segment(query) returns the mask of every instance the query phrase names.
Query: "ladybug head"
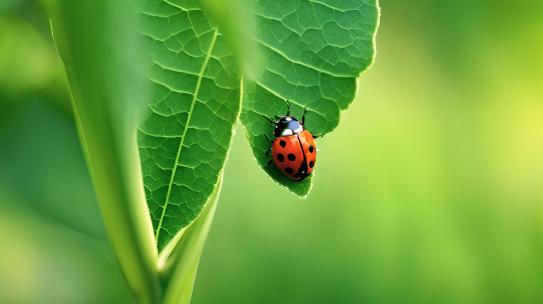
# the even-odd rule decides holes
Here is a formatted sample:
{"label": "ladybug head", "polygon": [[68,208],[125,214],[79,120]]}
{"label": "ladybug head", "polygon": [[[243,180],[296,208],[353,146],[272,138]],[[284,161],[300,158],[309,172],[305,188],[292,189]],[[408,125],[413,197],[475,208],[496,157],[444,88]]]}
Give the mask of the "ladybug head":
{"label": "ladybug head", "polygon": [[288,116],[285,116],[280,118],[275,127],[274,132],[275,137],[285,136],[289,136],[295,134],[301,133],[304,129],[302,124],[296,119],[292,117]]}

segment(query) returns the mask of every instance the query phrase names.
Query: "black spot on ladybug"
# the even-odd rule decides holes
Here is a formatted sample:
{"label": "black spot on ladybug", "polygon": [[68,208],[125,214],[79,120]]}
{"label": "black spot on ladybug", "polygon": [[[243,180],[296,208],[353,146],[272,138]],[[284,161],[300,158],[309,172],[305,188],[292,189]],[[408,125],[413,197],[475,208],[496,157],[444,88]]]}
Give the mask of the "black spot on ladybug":
{"label": "black spot on ladybug", "polygon": [[288,155],[288,159],[291,161],[293,161],[297,158],[296,157],[294,154],[290,153]]}
{"label": "black spot on ladybug", "polygon": [[310,145],[309,148],[308,147],[310,153],[313,153],[314,149],[313,145]]}
{"label": "black spot on ladybug", "polygon": [[286,141],[282,140],[281,139],[279,143],[280,145],[280,146],[284,148],[286,145]]}
{"label": "black spot on ladybug", "polygon": [[283,162],[284,160],[284,156],[280,153],[278,154],[277,155],[277,159],[279,162]]}
{"label": "black spot on ladybug", "polygon": [[314,161],[310,161],[309,163],[309,167],[313,168],[314,166]]}
{"label": "black spot on ladybug", "polygon": [[302,180],[309,176],[307,163],[304,162],[300,167],[299,169],[298,167],[297,173],[293,176],[299,179],[296,180]]}
{"label": "black spot on ladybug", "polygon": [[307,164],[304,162],[298,169],[298,173],[302,173],[305,174],[307,170]]}
{"label": "black spot on ladybug", "polygon": [[286,167],[285,170],[285,172],[289,173],[287,174],[292,174],[294,171],[292,168],[288,167]]}

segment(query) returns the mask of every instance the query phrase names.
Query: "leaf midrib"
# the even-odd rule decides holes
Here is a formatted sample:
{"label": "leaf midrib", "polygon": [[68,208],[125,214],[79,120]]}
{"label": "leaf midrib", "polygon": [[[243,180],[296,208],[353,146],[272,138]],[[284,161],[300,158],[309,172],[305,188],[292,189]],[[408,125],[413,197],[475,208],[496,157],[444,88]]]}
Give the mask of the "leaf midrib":
{"label": "leaf midrib", "polygon": [[184,145],[184,141],[186,137],[186,134],[189,128],[192,115],[197,99],[199,92],[201,83],[210,58],[215,45],[218,34],[217,29],[213,29],[213,36],[208,50],[201,69],[199,73],[194,93],[188,115],[187,121],[185,127],[181,136],[181,140],[178,149],[174,165],[168,186],[168,188],[165,200],[163,204],[163,208],[156,231],[155,237],[157,242],[158,242],[163,220],[165,216],[168,203],[171,193],[173,182],[179,162],[179,159]]}

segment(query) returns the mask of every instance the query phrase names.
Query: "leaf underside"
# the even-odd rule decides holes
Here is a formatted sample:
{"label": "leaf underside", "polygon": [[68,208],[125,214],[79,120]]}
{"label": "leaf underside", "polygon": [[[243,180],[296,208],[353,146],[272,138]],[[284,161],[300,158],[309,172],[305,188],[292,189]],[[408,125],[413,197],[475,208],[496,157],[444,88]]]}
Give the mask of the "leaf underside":
{"label": "leaf underside", "polygon": [[305,127],[314,135],[323,135],[333,130],[339,124],[340,110],[346,109],[355,97],[356,85],[356,77],[372,63],[374,55],[374,36],[378,21],[378,9],[377,0],[307,0],[293,1],[261,0],[256,2],[255,8],[257,28],[256,40],[262,57],[266,59],[263,71],[256,79],[244,81],[243,104],[241,119],[244,126],[256,160],[273,179],[301,197],[307,195],[311,186],[311,176],[300,182],[288,180],[274,165],[268,165],[271,158],[267,153],[271,145],[266,138],[272,136],[273,126],[267,119],[286,114],[288,98],[292,111],[291,115],[301,119],[304,108],[307,110]]}
{"label": "leaf underside", "polygon": [[144,34],[151,46],[152,67],[150,77],[152,84],[152,101],[149,107],[149,116],[139,128],[138,139],[146,195],[159,251],[171,240],[178,231],[189,224],[197,217],[216,185],[226,157],[233,131],[240,109],[240,77],[234,59],[217,27],[210,22],[197,1],[150,0],[146,2],[141,11],[144,22]]}

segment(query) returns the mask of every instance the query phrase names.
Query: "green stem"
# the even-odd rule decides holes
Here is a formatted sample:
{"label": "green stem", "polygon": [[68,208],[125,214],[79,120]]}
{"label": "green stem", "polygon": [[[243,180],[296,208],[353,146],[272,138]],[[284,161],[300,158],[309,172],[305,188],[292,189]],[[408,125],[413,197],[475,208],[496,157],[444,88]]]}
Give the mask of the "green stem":
{"label": "green stem", "polygon": [[180,240],[176,245],[160,273],[163,280],[167,284],[164,299],[164,304],[186,304],[190,303],[191,298],[199,263],[207,236],[209,232],[213,219],[220,193],[222,182],[222,173],[219,181],[202,212],[196,220],[187,229]]}
{"label": "green stem", "polygon": [[145,61],[141,57],[139,40],[134,30],[137,16],[124,1],[96,0],[51,0],[47,2],[51,18],[51,25],[56,45],[63,60],[72,97],[72,102],[79,135],[97,196],[106,229],[126,280],[140,303],[161,303],[162,293],[159,283],[156,262],[158,256],[145,197],[136,137],[138,110],[143,107],[146,97],[144,71],[134,70],[137,64]]}

